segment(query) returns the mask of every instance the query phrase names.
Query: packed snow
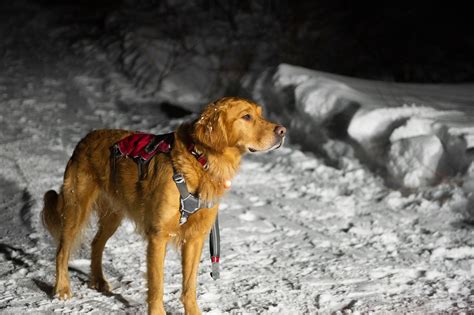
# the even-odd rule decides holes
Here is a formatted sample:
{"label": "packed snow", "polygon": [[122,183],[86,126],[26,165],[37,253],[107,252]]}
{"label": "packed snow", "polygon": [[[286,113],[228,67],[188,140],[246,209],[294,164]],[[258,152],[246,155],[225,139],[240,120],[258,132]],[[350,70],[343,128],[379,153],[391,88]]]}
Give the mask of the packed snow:
{"label": "packed snow", "polygon": [[[211,280],[208,247],[204,250],[199,272],[198,303],[205,314],[231,314],[402,313],[470,312],[474,310],[474,261],[473,214],[474,170],[471,154],[474,143],[473,86],[433,86],[396,84],[353,79],[282,64],[277,68],[249,74],[241,81],[246,94],[263,105],[267,115],[289,126],[290,144],[272,153],[245,157],[240,172],[221,204],[220,213],[222,251],[220,281]],[[104,270],[113,288],[113,294],[104,295],[88,287],[90,241],[96,226],[93,219],[83,238],[83,242],[69,265],[73,297],[69,302],[53,298],[55,245],[38,218],[44,192],[61,184],[63,171],[76,143],[93,128],[125,128],[159,133],[174,129],[178,124],[195,116],[184,110],[179,118],[168,118],[169,106],[153,102],[153,96],[144,96],[117,67],[103,46],[86,41],[70,46],[63,42],[34,41],[37,49],[35,56],[24,46],[7,48],[0,66],[0,295],[0,313],[146,313],[145,244],[130,222],[125,222],[107,244],[104,256]],[[165,268],[165,308],[169,314],[183,314],[179,300],[181,281],[179,253],[169,248]],[[169,89],[158,96],[189,110],[205,104],[189,105],[196,96],[193,91]]]}

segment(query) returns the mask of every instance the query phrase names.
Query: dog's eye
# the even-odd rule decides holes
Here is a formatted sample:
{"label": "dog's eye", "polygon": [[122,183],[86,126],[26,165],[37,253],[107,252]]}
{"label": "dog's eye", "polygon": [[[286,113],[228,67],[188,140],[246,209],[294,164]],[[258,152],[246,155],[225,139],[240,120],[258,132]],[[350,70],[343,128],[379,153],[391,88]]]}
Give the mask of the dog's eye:
{"label": "dog's eye", "polygon": [[247,115],[242,116],[242,120],[243,119],[247,121],[249,121],[253,118],[252,117],[250,114],[245,114]]}

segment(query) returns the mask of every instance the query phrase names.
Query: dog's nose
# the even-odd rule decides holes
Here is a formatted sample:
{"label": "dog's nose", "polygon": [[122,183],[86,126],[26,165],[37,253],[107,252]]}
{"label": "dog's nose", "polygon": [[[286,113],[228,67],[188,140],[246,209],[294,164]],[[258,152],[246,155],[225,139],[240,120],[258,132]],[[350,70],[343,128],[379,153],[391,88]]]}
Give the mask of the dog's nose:
{"label": "dog's nose", "polygon": [[286,134],[286,128],[282,126],[276,126],[274,130],[275,134],[281,137],[282,139]]}

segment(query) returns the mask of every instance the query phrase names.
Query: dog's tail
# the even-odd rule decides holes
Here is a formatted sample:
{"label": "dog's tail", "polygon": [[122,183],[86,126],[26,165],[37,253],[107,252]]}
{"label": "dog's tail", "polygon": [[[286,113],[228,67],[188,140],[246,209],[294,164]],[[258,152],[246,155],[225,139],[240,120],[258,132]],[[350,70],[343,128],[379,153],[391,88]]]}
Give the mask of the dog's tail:
{"label": "dog's tail", "polygon": [[43,225],[48,229],[50,233],[57,242],[59,240],[62,223],[62,216],[63,200],[62,193],[58,195],[57,191],[50,190],[45,193],[44,198],[44,206],[41,214]]}

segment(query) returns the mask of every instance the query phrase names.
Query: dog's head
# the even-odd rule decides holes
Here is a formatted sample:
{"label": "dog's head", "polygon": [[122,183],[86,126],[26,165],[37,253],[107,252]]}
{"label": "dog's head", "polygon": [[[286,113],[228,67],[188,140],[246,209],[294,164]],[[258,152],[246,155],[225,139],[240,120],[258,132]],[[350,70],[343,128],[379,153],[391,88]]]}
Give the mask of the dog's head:
{"label": "dog's head", "polygon": [[225,97],[207,106],[201,115],[195,122],[193,128],[193,137],[198,142],[209,149],[217,152],[221,152],[228,147],[237,147],[242,153],[249,152],[266,152],[280,147],[283,143],[286,132],[286,128],[282,126],[268,121],[262,115],[262,108],[253,102],[241,98],[233,97]]}

